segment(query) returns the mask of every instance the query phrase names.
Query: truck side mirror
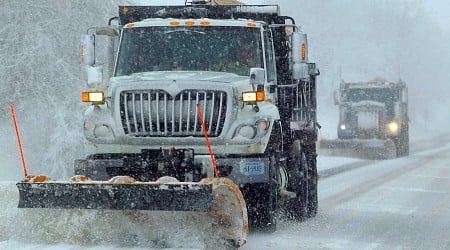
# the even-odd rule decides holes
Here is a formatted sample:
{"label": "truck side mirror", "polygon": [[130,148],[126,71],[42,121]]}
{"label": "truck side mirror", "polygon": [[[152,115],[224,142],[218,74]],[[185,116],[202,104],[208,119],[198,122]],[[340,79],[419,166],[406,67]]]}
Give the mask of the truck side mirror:
{"label": "truck side mirror", "polygon": [[338,105],[340,104],[340,100],[339,91],[337,90],[335,90],[334,89],[333,94],[334,105]]}
{"label": "truck side mirror", "polygon": [[407,90],[406,88],[402,90],[401,93],[401,102],[403,103],[407,103],[408,101],[408,95]]}
{"label": "truck side mirror", "polygon": [[95,54],[95,36],[92,34],[82,35],[81,42],[80,55],[82,67],[82,72],[83,78],[87,83],[88,88],[98,88],[98,86],[102,85],[103,79],[103,64],[96,65]]}
{"label": "truck side mirror", "polygon": [[85,79],[88,87],[94,89],[99,90],[99,86],[101,86],[103,82],[103,65],[86,65],[82,67],[84,81]]}
{"label": "truck side mirror", "polygon": [[293,79],[296,80],[309,79],[309,68],[307,63],[308,59],[307,52],[307,35],[300,32],[292,32],[292,61]]}
{"label": "truck side mirror", "polygon": [[90,34],[85,34],[87,35],[82,35],[81,40],[80,54],[81,62],[82,65],[94,65],[95,63],[95,39],[94,35]]}

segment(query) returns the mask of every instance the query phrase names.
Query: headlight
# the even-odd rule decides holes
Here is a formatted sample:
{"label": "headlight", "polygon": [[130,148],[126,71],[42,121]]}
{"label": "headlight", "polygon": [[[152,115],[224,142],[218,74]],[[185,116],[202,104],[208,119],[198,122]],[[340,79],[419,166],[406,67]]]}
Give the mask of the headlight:
{"label": "headlight", "polygon": [[103,104],[105,101],[104,93],[100,91],[96,91],[94,92],[82,92],[82,102],[90,102],[94,104]]}
{"label": "headlight", "polygon": [[83,126],[84,130],[88,131],[93,129],[95,125],[94,122],[90,121],[91,120],[86,120],[85,119],[84,124]]}
{"label": "headlight", "polygon": [[399,128],[398,127],[398,123],[394,121],[393,121],[389,123],[388,126],[389,132],[393,133],[397,133]]}
{"label": "headlight", "polygon": [[102,125],[96,125],[94,129],[94,136],[98,138],[110,138],[114,137],[112,129],[109,126],[101,124]]}
{"label": "headlight", "polygon": [[239,131],[239,135],[243,136],[244,137],[249,139],[253,139],[256,135],[256,127],[247,125],[245,126],[240,127]]}
{"label": "headlight", "polygon": [[253,103],[263,101],[265,100],[265,93],[262,91],[250,91],[248,92],[243,92],[242,94],[242,98],[243,102],[248,103]]}
{"label": "headlight", "polygon": [[339,126],[340,130],[346,130],[347,128],[345,124],[342,124]]}
{"label": "headlight", "polygon": [[266,120],[258,120],[255,125],[260,129],[265,130],[269,128],[270,124],[270,122]]}

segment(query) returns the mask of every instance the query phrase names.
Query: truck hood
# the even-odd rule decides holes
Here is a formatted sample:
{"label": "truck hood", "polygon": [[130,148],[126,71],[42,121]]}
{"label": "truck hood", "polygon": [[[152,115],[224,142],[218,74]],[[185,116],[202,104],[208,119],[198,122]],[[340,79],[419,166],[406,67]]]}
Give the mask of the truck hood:
{"label": "truck hood", "polygon": [[350,105],[354,110],[367,111],[384,110],[385,106],[385,104],[380,102],[372,101],[368,101],[368,100],[366,101],[362,101],[354,103],[351,103]]}
{"label": "truck hood", "polygon": [[249,77],[245,76],[240,76],[232,73],[220,72],[198,71],[199,72],[191,71],[160,71],[156,72],[150,72],[136,73],[129,76],[123,76],[115,77],[111,78],[111,84],[126,82],[143,81],[155,81],[186,80],[204,81],[219,82],[228,82],[231,84],[236,84],[241,85],[247,83],[250,88],[252,86],[249,84]]}

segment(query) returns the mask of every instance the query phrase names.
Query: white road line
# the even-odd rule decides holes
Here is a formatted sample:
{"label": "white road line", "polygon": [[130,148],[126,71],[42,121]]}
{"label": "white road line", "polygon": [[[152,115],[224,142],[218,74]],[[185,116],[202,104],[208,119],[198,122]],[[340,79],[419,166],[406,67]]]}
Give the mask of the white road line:
{"label": "white road line", "polygon": [[432,190],[428,189],[414,188],[396,187],[381,187],[381,189],[384,189],[398,191],[415,192],[431,193],[446,194],[450,194],[450,191],[448,192],[443,191],[439,190]]}

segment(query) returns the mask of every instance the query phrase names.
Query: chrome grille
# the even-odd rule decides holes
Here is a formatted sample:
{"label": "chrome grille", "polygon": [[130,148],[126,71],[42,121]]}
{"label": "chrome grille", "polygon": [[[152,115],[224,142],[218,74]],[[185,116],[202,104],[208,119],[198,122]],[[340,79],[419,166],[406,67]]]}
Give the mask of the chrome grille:
{"label": "chrome grille", "polygon": [[203,133],[198,115],[197,104],[200,106],[208,136],[212,137],[216,137],[221,134],[225,120],[227,108],[227,97],[225,92],[212,90],[183,90],[174,97],[163,90],[141,90],[137,91],[122,91],[120,94],[120,114],[123,130],[128,135],[138,137],[167,136],[193,136],[202,137]]}
{"label": "chrome grille", "polygon": [[370,130],[375,129],[375,130],[379,129],[380,122],[379,113],[377,112],[364,111],[360,111],[356,113],[357,122],[359,130]]}

